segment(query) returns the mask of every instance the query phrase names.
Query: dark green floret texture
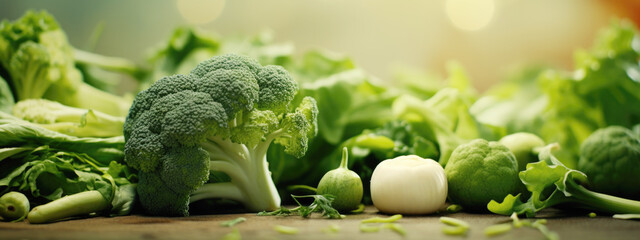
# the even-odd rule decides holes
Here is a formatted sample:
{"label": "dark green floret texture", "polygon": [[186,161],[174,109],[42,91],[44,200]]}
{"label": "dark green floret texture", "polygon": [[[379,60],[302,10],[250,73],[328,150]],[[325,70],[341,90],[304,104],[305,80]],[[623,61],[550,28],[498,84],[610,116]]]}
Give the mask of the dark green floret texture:
{"label": "dark green floret texture", "polygon": [[458,204],[471,211],[487,211],[487,204],[492,200],[501,200],[510,193],[516,193],[518,189],[518,168],[516,159],[509,149],[503,145],[497,142],[489,142],[483,139],[477,139],[465,144],[461,145],[456,148],[452,154],[445,168],[445,172],[448,182],[448,196],[451,202]]}
{"label": "dark green floret texture", "polygon": [[[187,75],[173,75],[162,78],[136,96],[124,125],[125,147],[125,159],[128,165],[140,170],[139,196],[143,207],[147,213],[155,215],[182,216],[188,215],[188,206],[190,202],[208,198],[220,198],[238,201],[251,211],[276,210],[280,204],[280,199],[269,172],[266,156],[269,145],[274,142],[283,146],[285,152],[296,157],[302,157],[307,150],[309,139],[317,134],[316,120],[318,112],[315,99],[308,97],[301,99],[295,109],[291,103],[299,88],[286,70],[279,66],[263,66],[251,58],[239,55],[228,54],[214,57],[199,64]],[[208,182],[211,172],[223,173],[232,178],[230,182]]]}
{"label": "dark green floret texture", "polygon": [[611,126],[596,131],[591,135],[582,143],[580,151],[580,159],[578,163],[578,170],[584,172],[588,178],[588,187],[595,191],[627,198],[640,199],[640,139],[629,129],[619,126]]}

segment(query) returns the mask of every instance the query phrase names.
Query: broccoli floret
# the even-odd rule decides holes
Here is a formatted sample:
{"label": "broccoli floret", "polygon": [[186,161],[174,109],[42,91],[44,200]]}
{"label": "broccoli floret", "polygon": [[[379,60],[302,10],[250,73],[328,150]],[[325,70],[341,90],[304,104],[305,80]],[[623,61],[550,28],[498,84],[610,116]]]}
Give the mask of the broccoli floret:
{"label": "broccoli floret", "polygon": [[[290,106],[298,89],[296,83],[283,68],[276,66],[261,66],[256,60],[243,56],[230,54],[214,57],[201,63],[187,75],[175,75],[162,78],[136,96],[124,126],[125,146],[125,161],[131,166],[140,170],[139,195],[143,207],[150,215],[187,216],[189,202],[210,198],[221,198],[235,200],[243,204],[250,211],[276,210],[280,205],[280,198],[269,171],[266,156],[268,148],[272,142],[284,146],[286,153],[299,157],[303,156],[307,149],[309,140],[317,134],[317,108],[315,100],[310,97],[304,98],[295,109]],[[230,177],[231,182],[208,182],[211,172],[222,172]]]}
{"label": "broccoli floret", "polygon": [[65,34],[52,16],[45,11],[39,12],[28,11],[24,16],[14,22],[4,21],[0,23],[0,68],[0,72],[6,71],[5,79],[11,88],[15,101],[43,98],[56,101],[69,106],[97,110],[111,115],[122,116],[126,115],[130,105],[130,99],[110,94],[95,88],[84,82],[82,74],[75,66],[74,51]]}
{"label": "broccoli floret", "polygon": [[97,111],[66,106],[56,102],[44,99],[27,99],[16,103],[12,110],[13,115],[17,117],[44,128],[72,136],[83,137],[109,137],[122,136],[124,117],[113,116]]}
{"label": "broccoli floret", "polygon": [[640,199],[640,181],[629,181],[635,178],[640,174],[640,137],[636,136],[631,130],[621,126],[611,126],[594,131],[581,145],[580,152],[580,158],[576,169],[588,175],[589,185],[590,189],[599,192],[632,199]]}

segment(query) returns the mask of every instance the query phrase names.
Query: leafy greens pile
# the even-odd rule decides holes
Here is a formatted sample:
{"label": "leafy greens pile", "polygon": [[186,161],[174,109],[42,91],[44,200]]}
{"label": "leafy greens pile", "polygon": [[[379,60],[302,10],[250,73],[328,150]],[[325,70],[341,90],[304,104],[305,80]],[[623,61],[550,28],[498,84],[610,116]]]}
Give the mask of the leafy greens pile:
{"label": "leafy greens pile", "polygon": [[[192,90],[202,90],[189,85],[209,74],[223,75],[218,68],[253,76],[257,83],[236,78],[250,90],[237,93],[252,95],[245,99],[219,98],[227,104],[215,114],[218,133],[230,138],[244,136],[241,140],[216,139],[209,152],[240,160],[247,156],[238,153],[228,154],[215,146],[227,144],[244,151],[283,127],[289,132],[272,146],[266,145],[257,156],[266,179],[271,177],[277,189],[269,189],[270,209],[276,208],[277,192],[292,203],[288,196],[301,193],[287,187],[301,184],[315,186],[324,174],[338,165],[343,148],[349,148],[349,168],[360,175],[365,189],[364,202],[369,203],[369,183],[374,167],[383,160],[405,155],[416,155],[437,160],[444,167],[456,147],[476,139],[497,140],[510,133],[527,132],[540,136],[547,143],[557,142],[562,148],[552,153],[548,147],[540,155],[541,159],[519,174],[521,179],[532,195],[527,202],[511,194],[500,203],[492,202],[488,210],[503,214],[517,213],[531,216],[541,209],[562,203],[577,202],[589,208],[611,213],[628,212],[636,203],[601,196],[589,190],[589,176],[575,169],[583,142],[598,129],[619,125],[640,136],[640,35],[631,23],[616,20],[598,36],[592,49],[575,52],[575,70],[566,71],[543,66],[536,66],[524,69],[482,95],[476,92],[463,68],[454,62],[447,65],[447,77],[439,77],[406,68],[400,69],[391,81],[381,81],[360,67],[348,56],[322,50],[312,50],[298,55],[292,43],[277,43],[269,32],[247,37],[221,37],[193,27],[178,27],[167,40],[156,47],[148,60],[148,68],[142,68],[128,60],[102,56],[73,48],[55,19],[47,13],[30,11],[17,21],[0,23],[0,112],[0,193],[19,191],[28,194],[29,200],[38,205],[83,192],[98,191],[107,205],[103,211],[113,214],[126,214],[135,200],[138,173],[133,168],[155,173],[161,170],[156,166],[147,168],[137,161],[164,151],[158,139],[171,146],[172,154],[195,154],[199,151],[182,151],[184,146],[195,146],[193,139],[173,141],[158,137],[160,124],[148,116],[164,116],[185,98],[200,101],[210,101],[207,97]],[[174,215],[186,215],[191,192],[199,186],[224,186],[240,203],[248,187],[230,188],[234,176],[207,168],[197,178],[176,180],[177,185],[189,180],[194,189],[182,190]],[[264,68],[275,79],[284,79],[282,105],[269,114],[260,96],[271,96],[262,92],[262,66],[277,65]],[[134,77],[139,86],[129,94],[140,93],[134,111],[128,112],[134,98],[112,94],[112,83],[105,72],[123,73]],[[194,200],[220,196],[218,191],[195,191]],[[127,132],[128,144],[139,148],[128,152],[129,158],[126,162],[123,129]],[[145,185],[160,178],[143,172]],[[143,201],[149,204],[157,200],[151,192]],[[295,140],[301,148],[294,152],[288,149]],[[214,65],[210,59],[227,59]],[[179,85],[180,93],[175,92],[172,84]],[[164,107],[151,107],[156,100]],[[130,125],[123,126],[127,113]],[[224,92],[216,92],[215,96],[226,96]],[[177,127],[174,133],[187,130]],[[166,126],[183,126],[170,122]],[[306,214],[310,208],[300,208]],[[138,127],[144,123],[152,127]]]}
{"label": "leafy greens pile", "polygon": [[[128,111],[132,99],[115,95],[92,86],[83,80],[90,76],[76,66],[75,50],[68,42],[65,34],[52,16],[44,11],[38,12],[28,11],[24,16],[13,22],[3,20],[0,25],[0,195],[13,191],[22,193],[33,208],[26,217],[32,223],[41,223],[55,221],[69,217],[86,216],[90,214],[113,215],[125,215],[131,212],[136,201],[137,172],[124,163],[124,143],[123,130],[124,116]],[[84,63],[85,68],[95,67],[95,64]],[[98,54],[92,57],[102,58]]]}

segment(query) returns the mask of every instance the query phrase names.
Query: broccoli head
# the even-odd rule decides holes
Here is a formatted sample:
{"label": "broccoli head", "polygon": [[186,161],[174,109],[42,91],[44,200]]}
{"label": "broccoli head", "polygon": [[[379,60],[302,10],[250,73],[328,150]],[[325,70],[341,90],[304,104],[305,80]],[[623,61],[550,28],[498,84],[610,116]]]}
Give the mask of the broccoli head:
{"label": "broccoli head", "polygon": [[[136,96],[124,125],[125,147],[125,161],[131,166],[140,170],[139,196],[143,207],[149,214],[171,216],[187,216],[189,202],[211,198],[231,199],[240,202],[250,211],[276,210],[280,204],[280,198],[271,178],[266,157],[269,145],[273,142],[284,146],[286,153],[300,158],[306,152],[309,140],[317,134],[316,120],[318,112],[315,100],[310,97],[303,98],[294,109],[292,102],[299,87],[286,70],[278,66],[261,66],[257,61],[244,56],[230,54],[214,57],[199,64],[187,75],[175,75],[162,78]],[[231,182],[212,182],[208,179],[212,172],[227,174]]]}
{"label": "broccoli head", "polygon": [[640,182],[636,180],[640,174],[640,139],[629,129],[619,126],[611,126],[597,130],[591,134],[582,144],[580,150],[580,158],[577,169],[585,173],[588,177],[590,188],[595,191],[627,198],[640,199]]}
{"label": "broccoli head", "polygon": [[68,41],[66,35],[52,15],[44,11],[39,12],[27,11],[25,15],[14,22],[4,21],[0,22],[0,74],[7,74],[2,76],[7,82],[16,101],[43,98],[59,102],[65,105],[80,108],[92,109],[116,116],[125,116],[131,102],[129,98],[114,95],[100,90],[84,82],[82,73],[75,66],[74,50]]}

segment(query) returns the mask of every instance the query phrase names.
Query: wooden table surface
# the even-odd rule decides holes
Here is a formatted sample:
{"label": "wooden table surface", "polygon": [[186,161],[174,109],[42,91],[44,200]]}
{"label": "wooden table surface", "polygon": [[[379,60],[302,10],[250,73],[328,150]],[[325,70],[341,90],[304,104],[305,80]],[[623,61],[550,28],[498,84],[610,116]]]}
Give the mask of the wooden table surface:
{"label": "wooden table surface", "polygon": [[[219,239],[226,234],[231,232],[233,228],[219,226],[220,222],[244,216],[248,221],[235,225],[243,239],[417,239],[545,239],[541,233],[531,228],[516,228],[500,236],[488,237],[484,235],[484,228],[494,224],[509,222],[509,217],[490,214],[474,214],[462,213],[448,214],[447,216],[467,221],[472,226],[466,236],[449,236],[442,233],[443,224],[438,221],[441,215],[419,216],[406,216],[397,222],[406,229],[407,233],[404,237],[388,229],[383,229],[376,233],[364,233],[359,230],[360,221],[367,218],[386,215],[379,214],[375,208],[368,206],[363,214],[349,215],[344,219],[337,220],[323,219],[317,216],[307,219],[296,216],[285,217],[257,216],[253,214],[234,214],[204,215],[174,218],[152,217],[136,215],[119,217],[100,217],[70,220],[47,224],[30,224],[26,222],[12,223],[0,222],[0,239]],[[609,216],[598,216],[591,218],[583,214],[569,214],[553,210],[544,212],[538,216],[548,220],[547,227],[558,234],[561,239],[640,239],[640,221],[614,219]],[[272,229],[277,225],[289,226],[299,229],[299,233],[295,235],[282,234]],[[322,230],[333,224],[338,225],[341,230],[336,233],[328,233]]]}

